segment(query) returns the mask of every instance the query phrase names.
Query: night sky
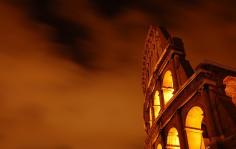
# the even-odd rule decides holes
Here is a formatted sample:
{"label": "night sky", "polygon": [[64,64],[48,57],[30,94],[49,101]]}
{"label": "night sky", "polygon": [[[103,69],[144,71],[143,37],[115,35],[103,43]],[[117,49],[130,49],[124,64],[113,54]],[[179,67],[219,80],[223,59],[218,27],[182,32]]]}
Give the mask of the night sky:
{"label": "night sky", "polygon": [[236,68],[236,15],[236,0],[207,0],[182,0],[176,1],[168,0],[55,0],[0,0],[0,95],[0,149],[7,149],[138,149],[142,149],[145,136],[142,109],[144,98],[141,85],[141,67],[144,44],[149,25],[157,25],[166,27],[170,33],[183,39],[188,59],[195,68],[199,62],[206,60],[213,61],[225,65]]}

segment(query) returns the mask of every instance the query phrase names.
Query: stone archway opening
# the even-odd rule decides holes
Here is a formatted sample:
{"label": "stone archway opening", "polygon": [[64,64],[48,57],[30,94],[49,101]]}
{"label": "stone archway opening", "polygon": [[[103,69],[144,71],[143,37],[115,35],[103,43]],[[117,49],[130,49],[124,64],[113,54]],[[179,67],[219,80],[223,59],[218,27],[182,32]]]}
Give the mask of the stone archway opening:
{"label": "stone archway opening", "polygon": [[190,109],[187,115],[186,120],[185,126],[187,137],[189,149],[203,149],[207,148],[204,146],[209,143],[208,134],[207,135],[206,125],[202,123],[203,121],[204,115],[203,117],[204,112],[203,111],[200,107],[196,106]]}
{"label": "stone archway opening", "polygon": [[169,130],[167,138],[167,143],[166,148],[169,149],[180,149],[180,144],[179,139],[178,132],[176,128],[173,127]]}
{"label": "stone archway opening", "polygon": [[164,100],[164,104],[167,104],[173,95],[174,90],[173,83],[173,79],[171,71],[168,70],[168,72],[167,70],[163,78],[162,88],[163,92]]}

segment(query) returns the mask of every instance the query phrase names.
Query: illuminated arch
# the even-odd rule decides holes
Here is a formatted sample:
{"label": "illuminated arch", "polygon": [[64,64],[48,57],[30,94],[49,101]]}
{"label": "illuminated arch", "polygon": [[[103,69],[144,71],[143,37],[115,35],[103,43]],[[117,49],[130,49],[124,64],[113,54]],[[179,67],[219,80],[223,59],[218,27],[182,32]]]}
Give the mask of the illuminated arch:
{"label": "illuminated arch", "polygon": [[150,106],[149,111],[149,124],[151,128],[152,124],[152,118],[153,120],[152,116],[153,118],[152,109]]}
{"label": "illuminated arch", "polygon": [[167,140],[167,144],[166,148],[169,149],[180,149],[180,144],[178,134],[178,132],[176,128],[172,127],[169,131],[168,133]]}
{"label": "illuminated arch", "polygon": [[153,106],[154,110],[154,115],[156,119],[157,117],[158,116],[161,109],[160,100],[159,93],[160,92],[156,91],[154,97],[154,102]]}
{"label": "illuminated arch", "polygon": [[189,149],[205,149],[204,139],[203,138],[202,134],[203,132],[201,128],[202,125],[203,115],[204,114],[202,109],[200,107],[196,106],[194,107],[192,107],[189,111],[186,118],[186,129],[187,137],[188,141]]}
{"label": "illuminated arch", "polygon": [[168,102],[171,98],[173,95],[174,90],[173,85],[173,79],[171,71],[168,70],[168,72],[167,70],[163,78],[162,91],[163,89],[164,102],[165,104],[168,103]]}
{"label": "illuminated arch", "polygon": [[157,149],[162,149],[162,145],[160,144],[158,144],[157,147]]}

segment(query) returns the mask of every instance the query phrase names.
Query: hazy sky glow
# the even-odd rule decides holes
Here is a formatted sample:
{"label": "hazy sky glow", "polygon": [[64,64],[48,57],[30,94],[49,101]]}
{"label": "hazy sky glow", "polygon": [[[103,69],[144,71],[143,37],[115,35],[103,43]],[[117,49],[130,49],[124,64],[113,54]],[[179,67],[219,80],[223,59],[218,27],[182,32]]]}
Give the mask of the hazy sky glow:
{"label": "hazy sky glow", "polygon": [[90,149],[94,148],[101,149],[142,149],[145,136],[143,127],[142,108],[144,99],[141,86],[141,63],[144,44],[148,28],[150,24],[165,26],[173,35],[181,37],[184,41],[187,57],[194,67],[205,59],[214,61],[236,68],[235,58],[236,54],[236,19],[235,0],[224,2],[220,0],[208,1],[188,1],[183,0],[176,2],[169,0],[161,2],[157,0],[119,0],[115,2],[108,0],[0,0],[0,67],[1,71],[0,76],[0,149]]}

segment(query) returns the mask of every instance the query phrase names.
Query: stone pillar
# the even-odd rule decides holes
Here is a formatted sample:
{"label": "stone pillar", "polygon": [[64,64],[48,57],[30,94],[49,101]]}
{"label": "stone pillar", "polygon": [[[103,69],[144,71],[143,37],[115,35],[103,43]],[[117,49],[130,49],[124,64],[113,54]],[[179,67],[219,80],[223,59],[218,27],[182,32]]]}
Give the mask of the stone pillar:
{"label": "stone pillar", "polygon": [[231,76],[227,76],[223,81],[223,82],[226,86],[225,90],[226,94],[227,95],[231,97],[232,97],[232,101],[236,106],[236,77]]}

